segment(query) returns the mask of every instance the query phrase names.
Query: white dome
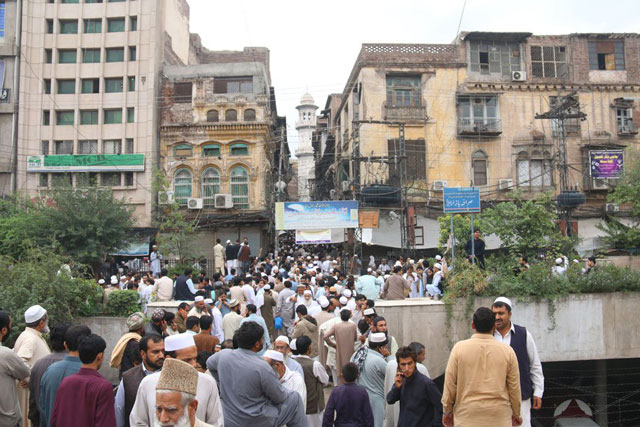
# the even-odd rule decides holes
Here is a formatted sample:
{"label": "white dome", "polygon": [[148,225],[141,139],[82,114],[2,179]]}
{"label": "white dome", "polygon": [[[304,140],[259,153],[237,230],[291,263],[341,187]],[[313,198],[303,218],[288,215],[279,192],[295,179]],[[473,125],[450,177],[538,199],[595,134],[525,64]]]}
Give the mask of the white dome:
{"label": "white dome", "polygon": [[300,101],[300,105],[315,105],[314,99],[312,96],[312,95],[307,92],[302,97]]}

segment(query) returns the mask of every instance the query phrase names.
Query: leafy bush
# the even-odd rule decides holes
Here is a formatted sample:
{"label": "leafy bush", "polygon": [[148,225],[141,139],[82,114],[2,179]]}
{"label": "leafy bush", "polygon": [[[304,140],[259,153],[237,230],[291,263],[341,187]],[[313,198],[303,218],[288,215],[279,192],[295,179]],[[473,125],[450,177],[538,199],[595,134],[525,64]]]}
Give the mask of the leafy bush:
{"label": "leafy bush", "polygon": [[168,274],[170,278],[174,274],[179,276],[184,274],[185,270],[188,268],[192,269],[192,277],[196,277],[200,274],[200,270],[193,268],[194,263],[182,262],[184,263],[177,263],[172,266],[168,269]]}
{"label": "leafy bush", "polygon": [[120,317],[126,317],[133,313],[141,310],[141,306],[139,302],[140,297],[137,291],[131,290],[118,290],[120,291],[115,291],[109,294],[104,312],[105,315]]}
{"label": "leafy bush", "polygon": [[17,338],[18,333],[24,329],[24,313],[30,306],[38,304],[47,310],[51,324],[68,322],[78,317],[92,316],[99,313],[103,294],[103,290],[95,281],[73,278],[60,271],[64,258],[45,249],[29,249],[24,258],[17,261],[10,257],[0,255],[0,275],[3,279],[3,284],[0,288],[0,306],[11,314],[13,319],[13,338]]}

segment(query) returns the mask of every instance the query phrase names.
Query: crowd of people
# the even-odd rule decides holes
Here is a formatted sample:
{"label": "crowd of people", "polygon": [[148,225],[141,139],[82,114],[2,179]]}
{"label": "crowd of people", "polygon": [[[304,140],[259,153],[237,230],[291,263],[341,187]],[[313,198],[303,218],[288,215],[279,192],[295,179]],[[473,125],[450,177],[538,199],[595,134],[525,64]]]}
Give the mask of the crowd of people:
{"label": "crowd of people", "polygon": [[[540,408],[543,387],[542,370],[531,333],[510,322],[512,302],[500,297],[491,309],[479,310],[474,317],[474,337],[455,346],[447,369],[443,394],[431,379],[424,363],[428,354],[423,342],[402,343],[393,333],[376,304],[380,298],[397,299],[440,296],[448,268],[445,260],[438,255],[434,260],[401,258],[392,264],[370,258],[358,276],[342,271],[343,262],[326,247],[318,254],[307,253],[304,247],[284,245],[279,256],[252,260],[248,242],[237,243],[245,260],[229,260],[226,251],[217,250],[216,271],[211,279],[203,275],[194,277],[190,268],[172,279],[161,265],[145,275],[113,276],[106,286],[105,298],[115,289],[138,289],[142,302],[179,300],[176,313],[160,308],[134,313],[125,320],[128,330],[114,345],[108,364],[119,373],[119,383],[115,388],[98,373],[105,356],[106,342],[85,326],[57,325],[49,331],[47,310],[37,305],[24,312],[26,326],[12,350],[0,347],[0,383],[7,386],[0,400],[0,425],[17,426],[30,421],[39,426],[244,426],[372,426],[376,427],[453,425],[517,425],[528,422],[527,410]],[[0,311],[0,333],[4,342],[11,329],[12,317]],[[466,422],[486,418],[492,422]]]}

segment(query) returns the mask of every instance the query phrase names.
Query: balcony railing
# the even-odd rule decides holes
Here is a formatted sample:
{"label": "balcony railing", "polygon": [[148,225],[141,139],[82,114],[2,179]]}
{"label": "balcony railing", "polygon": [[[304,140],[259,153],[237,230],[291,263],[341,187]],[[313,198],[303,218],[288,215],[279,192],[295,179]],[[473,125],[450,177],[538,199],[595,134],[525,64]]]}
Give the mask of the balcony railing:
{"label": "balcony railing", "polygon": [[479,118],[480,119],[459,118],[458,123],[458,135],[463,136],[496,136],[502,134],[501,125],[501,120],[497,119]]}
{"label": "balcony railing", "polygon": [[618,134],[621,135],[633,135],[638,134],[638,128],[634,124],[632,120],[628,120],[620,121],[619,119],[618,124]]}
{"label": "balcony railing", "polygon": [[413,121],[421,121],[426,120],[426,109],[424,106],[412,107],[401,107],[385,105],[385,120]]}

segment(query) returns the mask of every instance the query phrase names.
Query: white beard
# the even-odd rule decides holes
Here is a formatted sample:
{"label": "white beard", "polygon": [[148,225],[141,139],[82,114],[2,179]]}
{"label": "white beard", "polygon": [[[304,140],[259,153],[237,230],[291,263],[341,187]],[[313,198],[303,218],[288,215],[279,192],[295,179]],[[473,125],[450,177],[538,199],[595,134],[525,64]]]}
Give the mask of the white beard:
{"label": "white beard", "polygon": [[156,414],[154,417],[154,427],[191,427],[191,425],[187,409],[185,407],[185,412],[184,412],[182,417],[175,423],[161,423],[158,419]]}

